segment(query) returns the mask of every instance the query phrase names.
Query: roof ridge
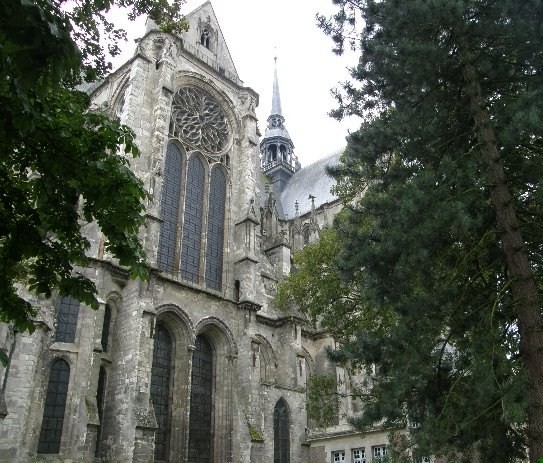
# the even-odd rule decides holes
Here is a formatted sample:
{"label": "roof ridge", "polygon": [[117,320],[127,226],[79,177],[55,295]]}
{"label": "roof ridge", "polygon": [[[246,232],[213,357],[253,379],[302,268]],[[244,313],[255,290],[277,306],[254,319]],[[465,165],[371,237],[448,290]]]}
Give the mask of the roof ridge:
{"label": "roof ridge", "polygon": [[335,151],[333,152],[324,157],[315,160],[309,164],[305,166],[304,166],[299,170],[303,170],[313,166],[318,163],[320,163],[328,159],[338,155],[342,155],[344,153],[345,149],[346,148],[342,148]]}

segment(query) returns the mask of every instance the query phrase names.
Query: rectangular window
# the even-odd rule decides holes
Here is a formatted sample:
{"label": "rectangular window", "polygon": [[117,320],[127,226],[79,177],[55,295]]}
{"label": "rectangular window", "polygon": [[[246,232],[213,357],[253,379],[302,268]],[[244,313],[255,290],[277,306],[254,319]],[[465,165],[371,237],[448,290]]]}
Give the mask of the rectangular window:
{"label": "rectangular window", "polygon": [[357,449],[353,449],[352,452],[352,463],[367,463],[366,457],[365,448],[359,448]]}
{"label": "rectangular window", "polygon": [[345,461],[345,451],[336,451],[332,452],[332,463],[344,463]]}
{"label": "rectangular window", "polygon": [[80,302],[70,296],[66,296],[61,299],[57,314],[57,323],[55,335],[55,341],[60,342],[73,343],[75,340]]}
{"label": "rectangular window", "polygon": [[380,446],[376,446],[372,447],[372,449],[373,457],[372,462],[377,463],[384,462],[387,454],[387,450],[386,445],[378,445]]}

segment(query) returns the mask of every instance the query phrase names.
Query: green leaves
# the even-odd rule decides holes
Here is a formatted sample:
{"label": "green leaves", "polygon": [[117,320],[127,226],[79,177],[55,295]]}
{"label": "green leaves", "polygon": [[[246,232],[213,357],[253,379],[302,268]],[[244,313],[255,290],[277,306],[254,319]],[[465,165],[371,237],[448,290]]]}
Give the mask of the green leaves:
{"label": "green leaves", "polygon": [[16,283],[27,285],[30,290],[48,297],[56,289],[94,307],[99,307],[95,297],[96,288],[87,278],[73,273],[73,265],[85,266],[88,262],[87,253],[90,244],[81,233],[81,219],[91,222],[95,220],[108,238],[108,249],[119,258],[120,264],[131,268],[133,276],[145,277],[147,273],[145,254],[137,238],[138,231],[143,224],[143,202],[147,195],[140,180],[130,170],[126,158],[116,153],[124,145],[127,151],[137,153],[132,132],[102,115],[88,113],[88,97],[81,93],[60,88],[39,97],[28,91],[27,105],[31,110],[28,114],[31,124],[20,124],[12,116],[21,105],[21,99],[13,95],[5,94],[1,96],[3,104],[3,127],[14,129],[5,131],[2,141],[4,155],[0,161],[0,175],[2,187],[0,194],[0,263],[3,268],[3,282],[2,307],[5,320],[14,319],[21,329],[28,329],[33,312],[25,301],[17,295]]}
{"label": "green leaves", "polygon": [[[59,5],[45,0],[17,0],[0,4],[0,321],[15,323],[20,330],[32,330],[35,310],[22,296],[21,287],[48,298],[56,290],[62,295],[69,294],[90,306],[97,308],[96,287],[88,278],[74,270],[74,266],[85,267],[89,262],[87,255],[90,244],[81,231],[82,222],[96,222],[107,239],[106,249],[119,259],[120,265],[128,267],[132,277],[146,278],[148,270],[145,253],[137,235],[143,225],[144,201],[148,198],[142,183],[130,169],[129,158],[140,154],[130,129],[102,115],[89,113],[89,96],[72,88],[81,81],[82,73],[89,78],[101,76],[109,69],[100,41],[100,27],[116,42],[124,35],[105,20],[104,13],[114,3],[109,1],[84,2],[71,9],[61,9]],[[128,2],[121,5],[132,7],[132,15],[154,12],[157,20],[172,21],[181,28],[183,23],[180,12],[160,1]]]}
{"label": "green leaves", "polygon": [[313,375],[308,378],[307,385],[307,411],[309,420],[313,421],[318,428],[326,428],[337,423],[339,412],[339,401],[340,397],[337,393],[337,383],[335,375]]}

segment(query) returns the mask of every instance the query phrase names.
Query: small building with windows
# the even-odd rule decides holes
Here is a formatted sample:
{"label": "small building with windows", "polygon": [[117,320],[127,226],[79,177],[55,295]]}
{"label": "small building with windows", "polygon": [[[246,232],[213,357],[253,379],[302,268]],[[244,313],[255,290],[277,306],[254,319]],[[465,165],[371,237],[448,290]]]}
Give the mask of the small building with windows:
{"label": "small building with windows", "polygon": [[281,313],[272,305],[277,282],[291,271],[291,254],[316,240],[342,206],[330,191],[332,181],[325,173],[325,165],[338,162],[339,152],[302,169],[281,109],[277,68],[275,73],[272,110],[263,135],[259,132],[255,110],[260,96],[240,80],[210,2],[206,2],[186,16],[191,29],[177,36],[159,31],[151,21],[132,58],[89,92],[95,107],[133,128],[142,154],[131,165],[150,193],[141,237],[152,268],[150,281],[133,280],[106,250],[105,238],[96,224],[86,224],[84,231],[90,243],[91,266],[77,270],[95,282],[101,304],[96,312],[70,297],[39,298],[28,294],[28,300],[37,310],[35,332],[18,334],[10,325],[0,323],[0,346],[8,355],[8,365],[0,368],[0,463],[46,462],[293,463],[375,463],[386,458],[386,431],[376,431],[363,439],[347,425],[347,417],[356,412],[359,405],[345,399],[334,426],[325,430],[315,430],[306,413],[306,382],[313,374],[347,375],[326,356],[326,348],[335,346],[332,338],[310,326],[300,312]]}

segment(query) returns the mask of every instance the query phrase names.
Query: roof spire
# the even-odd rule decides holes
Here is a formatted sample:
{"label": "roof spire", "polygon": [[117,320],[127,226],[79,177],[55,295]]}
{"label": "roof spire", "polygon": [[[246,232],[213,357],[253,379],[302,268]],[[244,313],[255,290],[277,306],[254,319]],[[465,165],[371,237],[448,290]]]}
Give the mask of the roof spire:
{"label": "roof spire", "polygon": [[279,89],[277,71],[277,55],[274,58],[274,78],[273,89],[272,104],[271,115],[278,115],[282,116],[282,112],[281,105]]}
{"label": "roof spire", "polygon": [[294,152],[294,145],[284,125],[285,119],[282,114],[277,73],[277,55],[274,58],[274,75],[273,92],[271,113],[267,120],[268,124],[263,138],[260,143],[261,165],[262,172],[266,174],[271,179],[272,183],[277,183],[279,191],[282,190],[290,178],[296,171],[300,169],[300,164]]}

